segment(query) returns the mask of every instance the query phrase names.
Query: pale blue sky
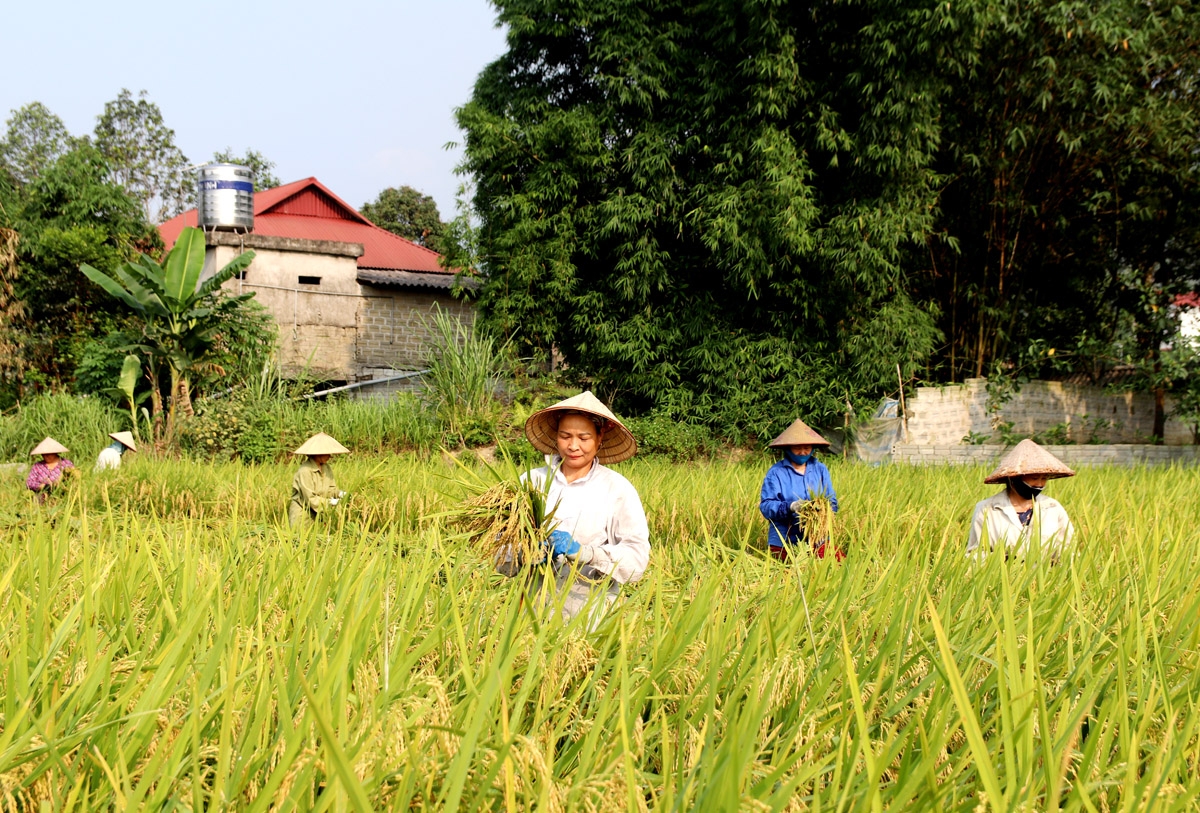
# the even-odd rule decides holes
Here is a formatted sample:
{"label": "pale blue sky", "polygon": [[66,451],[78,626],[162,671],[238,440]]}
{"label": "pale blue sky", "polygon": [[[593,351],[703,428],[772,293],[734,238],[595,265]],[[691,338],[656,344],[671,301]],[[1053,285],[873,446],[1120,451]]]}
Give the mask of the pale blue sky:
{"label": "pale blue sky", "polygon": [[388,186],[409,185],[435,197],[444,220],[451,218],[459,178],[452,173],[462,154],[442,147],[462,138],[453,121],[453,109],[468,100],[477,73],[504,50],[504,33],[495,27],[495,11],[486,0],[354,0],[271,2],[216,0],[200,3],[40,1],[7,4],[0,113],[6,120],[13,110],[36,99],[56,113],[74,135],[90,133],[105,103],[115,98],[124,86],[135,94],[144,88],[175,132],[177,144],[195,164],[210,159],[214,150],[254,148],[276,163],[276,174],[285,182],[314,175],[355,208]]}

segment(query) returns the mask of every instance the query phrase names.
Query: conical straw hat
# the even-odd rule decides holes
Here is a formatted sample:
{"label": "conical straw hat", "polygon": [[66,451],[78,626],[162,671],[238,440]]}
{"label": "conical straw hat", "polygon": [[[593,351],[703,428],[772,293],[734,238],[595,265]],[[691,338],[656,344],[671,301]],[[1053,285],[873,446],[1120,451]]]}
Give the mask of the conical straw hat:
{"label": "conical straw hat", "polygon": [[800,445],[823,446],[829,447],[830,443],[800,419],[796,419],[786,430],[768,444],[769,447],[778,448]]}
{"label": "conical straw hat", "polygon": [[30,453],[31,456],[36,455],[55,454],[59,455],[67,453],[69,450],[59,442],[48,436],[43,440]]}
{"label": "conical straw hat", "polygon": [[545,454],[558,454],[556,443],[558,424],[563,412],[579,412],[599,416],[605,420],[602,442],[596,457],[603,464],[619,463],[634,456],[637,451],[637,444],[631,432],[616,417],[612,412],[588,390],[534,413],[525,423],[526,436],[534,447]]}
{"label": "conical straw hat", "polygon": [[1003,457],[995,470],[984,479],[985,484],[996,484],[1005,482],[1009,477],[1027,475],[1041,475],[1050,479],[1074,476],[1076,472],[1065,465],[1053,455],[1031,440],[1027,439],[1021,441]]}
{"label": "conical straw hat", "polygon": [[302,455],[327,455],[346,454],[350,451],[329,435],[322,432],[311,437],[295,450],[293,454]]}
{"label": "conical straw hat", "polygon": [[133,435],[130,431],[124,431],[122,432],[118,432],[110,433],[109,436],[110,437],[126,446],[131,451],[137,451]]}

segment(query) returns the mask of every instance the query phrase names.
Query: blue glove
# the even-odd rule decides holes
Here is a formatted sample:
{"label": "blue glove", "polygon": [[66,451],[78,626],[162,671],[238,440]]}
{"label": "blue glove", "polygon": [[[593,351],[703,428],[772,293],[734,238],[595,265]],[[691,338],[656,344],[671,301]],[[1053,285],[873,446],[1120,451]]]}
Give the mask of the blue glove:
{"label": "blue glove", "polygon": [[569,533],[561,530],[556,530],[550,534],[548,541],[554,556],[564,555],[569,556],[579,553],[581,546]]}

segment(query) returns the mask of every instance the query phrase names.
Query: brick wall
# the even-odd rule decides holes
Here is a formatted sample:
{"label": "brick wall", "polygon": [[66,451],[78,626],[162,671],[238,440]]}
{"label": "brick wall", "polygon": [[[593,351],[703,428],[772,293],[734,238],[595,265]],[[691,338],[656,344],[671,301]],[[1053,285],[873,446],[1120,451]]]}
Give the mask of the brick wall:
{"label": "brick wall", "polygon": [[449,294],[402,290],[378,297],[372,288],[372,296],[361,301],[358,312],[355,363],[361,374],[370,368],[383,369],[414,370],[424,368],[428,360],[428,349],[431,340],[435,305],[469,326],[473,325],[475,314],[473,306],[453,298]]}
{"label": "brick wall", "polygon": [[[1102,388],[1033,380],[1025,384],[999,411],[999,420],[1013,423],[1012,432],[1027,436],[1044,432],[1052,427],[1065,424],[1068,439],[1081,444],[1098,441],[1120,444],[1142,443],[1149,439],[1153,428],[1154,403],[1152,395],[1140,393],[1112,393]],[[923,446],[957,445],[970,433],[998,438],[986,406],[987,396],[984,379],[972,379],[964,384],[939,387],[920,387],[908,400],[908,443]],[[1192,443],[1191,427],[1170,417],[1171,405],[1168,400],[1164,443],[1168,445],[1187,445]]]}

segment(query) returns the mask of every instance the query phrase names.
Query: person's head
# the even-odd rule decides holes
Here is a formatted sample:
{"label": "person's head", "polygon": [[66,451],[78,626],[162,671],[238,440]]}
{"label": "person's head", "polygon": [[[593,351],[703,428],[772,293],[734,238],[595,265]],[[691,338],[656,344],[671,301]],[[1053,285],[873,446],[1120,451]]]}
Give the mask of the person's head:
{"label": "person's head", "polygon": [[810,444],[793,444],[784,447],[784,457],[790,462],[798,466],[806,464],[814,459],[813,452],[814,446]]}
{"label": "person's head", "polygon": [[51,437],[47,437],[30,452],[30,456],[40,456],[44,464],[53,467],[58,463],[62,455],[67,453],[69,450]]}
{"label": "person's head", "polygon": [[563,462],[563,468],[569,471],[585,470],[590,468],[602,444],[607,421],[600,416],[578,411],[564,411],[559,415],[556,436],[557,451]]}
{"label": "person's head", "polygon": [[1043,474],[1027,474],[1008,478],[1008,489],[1011,494],[1015,494],[1024,499],[1033,499],[1043,491],[1049,479]]}
{"label": "person's head", "polygon": [[332,437],[324,433],[318,433],[311,437],[293,452],[298,455],[305,455],[317,465],[322,466],[327,463],[332,455],[349,453],[348,450]]}
{"label": "person's head", "polygon": [[[619,463],[635,455],[638,446],[632,434],[609,409],[588,390],[535,412],[525,422],[525,433],[533,447],[547,456],[556,455],[562,458],[564,468],[570,470],[573,459],[581,465],[590,466],[593,459],[604,465]],[[596,449],[584,459],[578,459],[580,448],[567,448],[571,443],[587,445],[594,441]]]}
{"label": "person's head", "polygon": [[122,455],[127,451],[137,452],[135,441],[132,432],[126,431],[110,433],[109,436],[114,442],[113,447]]}
{"label": "person's head", "polygon": [[800,419],[796,419],[778,436],[767,445],[772,448],[782,451],[786,459],[797,465],[802,465],[812,458],[814,448],[819,447],[827,450],[829,442]]}
{"label": "person's head", "polygon": [[1074,476],[1075,472],[1032,440],[1026,439],[1021,441],[1001,459],[997,467],[983,481],[988,484],[1004,484],[1009,495],[1029,499],[1036,497],[1045,486],[1048,480]]}

